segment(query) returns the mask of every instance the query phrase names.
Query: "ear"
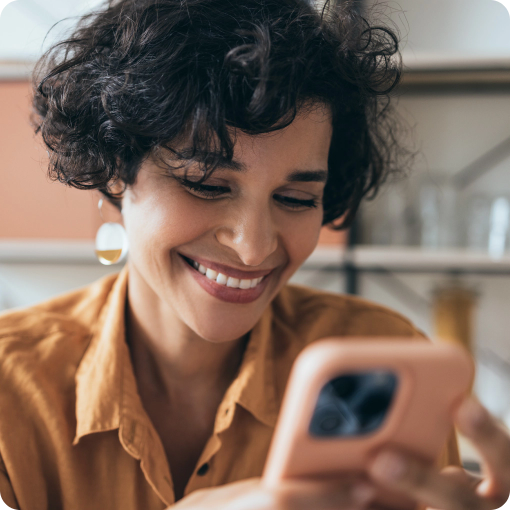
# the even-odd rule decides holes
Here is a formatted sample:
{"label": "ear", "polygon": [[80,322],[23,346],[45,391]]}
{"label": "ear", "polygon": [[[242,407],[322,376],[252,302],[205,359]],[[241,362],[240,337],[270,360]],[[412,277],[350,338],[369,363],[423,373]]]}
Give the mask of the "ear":
{"label": "ear", "polygon": [[125,187],[125,185],[123,181],[119,178],[118,179],[114,181],[108,185],[109,189],[112,193],[120,193],[124,191]]}

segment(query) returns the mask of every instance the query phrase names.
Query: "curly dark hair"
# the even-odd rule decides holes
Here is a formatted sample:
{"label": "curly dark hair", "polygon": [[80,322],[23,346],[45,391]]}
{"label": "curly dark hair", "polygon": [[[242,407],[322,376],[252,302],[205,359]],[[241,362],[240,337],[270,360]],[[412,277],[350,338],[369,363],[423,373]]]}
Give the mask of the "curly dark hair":
{"label": "curly dark hair", "polygon": [[[113,193],[114,184],[121,182],[124,188],[134,183],[141,164],[150,155],[163,152],[186,162],[199,162],[206,178],[220,163],[233,158],[233,127],[253,136],[287,127],[301,110],[317,103],[327,105],[332,112],[333,134],[329,156],[329,171],[324,196],[324,225],[336,221],[336,229],[349,226],[364,196],[372,196],[395,168],[402,147],[397,144],[389,93],[399,81],[401,73],[397,36],[389,28],[370,25],[351,2],[327,2],[321,10],[304,0],[117,0],[82,18],[69,38],[53,46],[40,60],[34,73],[33,123],[50,151],[50,178],[80,189],[97,189],[119,208],[122,192]],[[178,152],[176,142],[185,131],[190,137],[190,146]]]}

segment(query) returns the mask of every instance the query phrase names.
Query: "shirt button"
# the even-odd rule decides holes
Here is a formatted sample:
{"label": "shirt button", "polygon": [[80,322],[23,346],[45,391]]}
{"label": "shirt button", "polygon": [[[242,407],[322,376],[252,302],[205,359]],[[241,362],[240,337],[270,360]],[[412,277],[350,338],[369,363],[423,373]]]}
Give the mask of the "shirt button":
{"label": "shirt button", "polygon": [[199,476],[203,476],[208,472],[209,468],[209,463],[205,463],[198,469],[197,473]]}

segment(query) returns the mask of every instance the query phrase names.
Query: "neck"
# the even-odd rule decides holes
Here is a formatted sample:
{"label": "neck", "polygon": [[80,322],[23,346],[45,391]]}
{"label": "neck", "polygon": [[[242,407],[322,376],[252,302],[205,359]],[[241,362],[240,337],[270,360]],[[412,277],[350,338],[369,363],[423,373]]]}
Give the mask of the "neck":
{"label": "neck", "polygon": [[184,392],[189,398],[199,400],[211,394],[223,394],[235,376],[239,367],[247,340],[247,336],[234,341],[217,343],[211,342],[202,338],[176,317],[174,311],[164,304],[141,279],[134,276],[134,271],[130,271],[128,278],[128,291],[126,305],[126,339],[129,346],[136,378],[146,391],[172,400]]}

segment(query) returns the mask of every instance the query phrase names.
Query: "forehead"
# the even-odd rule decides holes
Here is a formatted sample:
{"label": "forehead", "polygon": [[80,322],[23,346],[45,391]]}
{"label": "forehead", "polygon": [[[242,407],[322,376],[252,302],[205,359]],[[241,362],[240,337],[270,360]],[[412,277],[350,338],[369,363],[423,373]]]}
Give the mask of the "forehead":
{"label": "forehead", "polygon": [[[327,164],[333,128],[331,110],[326,106],[317,104],[300,110],[291,124],[284,128],[272,132],[253,135],[244,132],[237,128],[228,128],[231,139],[234,143],[232,160],[228,160],[218,152],[214,153],[214,160],[218,162],[217,170],[222,171],[229,170],[241,172],[258,167],[271,166],[274,170],[278,165],[283,167],[327,169]],[[172,145],[177,152],[159,154],[169,166],[175,170],[180,169],[187,171],[202,173],[204,169],[202,165],[212,154],[207,150],[193,148],[191,132],[187,132],[178,138]]]}
{"label": "forehead", "polygon": [[300,112],[291,124],[285,128],[274,132],[257,135],[251,135],[240,132],[235,132],[234,159],[247,163],[253,163],[253,160],[263,160],[270,158],[274,163],[280,160],[290,163],[309,162],[322,163],[328,157],[332,134],[332,120],[330,110],[324,107],[305,112]]}

